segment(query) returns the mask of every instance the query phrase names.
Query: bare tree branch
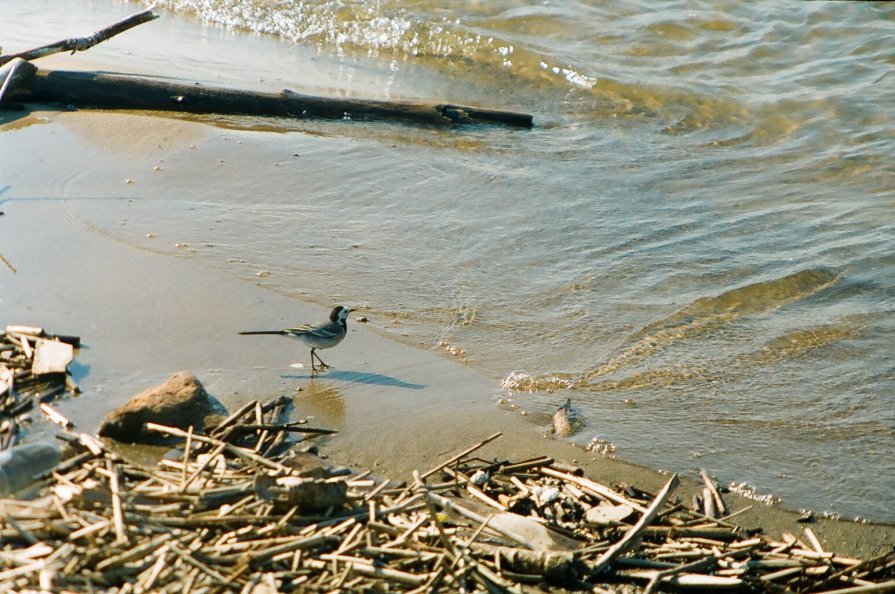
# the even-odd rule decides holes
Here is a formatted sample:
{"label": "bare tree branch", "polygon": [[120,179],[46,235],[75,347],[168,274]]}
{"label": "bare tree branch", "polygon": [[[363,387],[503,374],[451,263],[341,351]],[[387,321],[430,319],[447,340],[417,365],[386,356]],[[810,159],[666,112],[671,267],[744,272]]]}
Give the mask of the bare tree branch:
{"label": "bare tree branch", "polygon": [[28,61],[40,58],[56,53],[68,51],[74,52],[86,50],[118,34],[138,25],[159,18],[153,11],[154,5],[146,9],[125,18],[102,29],[87,37],[73,38],[66,39],[47,45],[14,54],[0,56],[0,66],[16,58],[20,58]]}

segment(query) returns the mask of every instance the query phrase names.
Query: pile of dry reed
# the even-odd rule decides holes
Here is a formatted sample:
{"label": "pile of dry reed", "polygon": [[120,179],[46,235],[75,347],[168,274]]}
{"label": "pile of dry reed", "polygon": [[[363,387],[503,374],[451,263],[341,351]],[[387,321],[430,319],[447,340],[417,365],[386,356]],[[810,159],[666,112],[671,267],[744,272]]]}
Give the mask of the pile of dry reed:
{"label": "pile of dry reed", "polygon": [[37,327],[18,325],[10,325],[0,332],[0,451],[14,445],[20,436],[23,425],[28,424],[30,412],[36,407],[53,422],[61,423],[61,417],[57,417],[49,402],[67,391],[73,394],[79,392],[77,387],[67,374],[67,366],[71,362],[74,350],[80,345],[78,337],[52,335]]}
{"label": "pile of dry reed", "polygon": [[[51,471],[43,495],[33,500],[0,500],[0,592],[286,592],[290,591],[403,592],[525,592],[546,588],[599,592],[676,590],[786,592],[885,592],[895,590],[893,550],[870,560],[846,558],[827,551],[808,528],[802,537],[784,535],[779,541],[736,527],[731,518],[711,518],[672,498],[679,479],[673,475],[657,494],[603,485],[546,457],[516,462],[482,460],[471,456],[499,433],[402,484],[331,466],[308,452],[299,452],[286,436],[298,431],[316,433],[300,424],[277,422],[287,403],[279,399],[269,404],[249,403],[206,436],[158,425],[148,427],[163,436],[182,440],[179,449],[153,466],[137,464],[88,434],[66,434],[75,454]],[[706,495],[724,505],[708,480]]]}

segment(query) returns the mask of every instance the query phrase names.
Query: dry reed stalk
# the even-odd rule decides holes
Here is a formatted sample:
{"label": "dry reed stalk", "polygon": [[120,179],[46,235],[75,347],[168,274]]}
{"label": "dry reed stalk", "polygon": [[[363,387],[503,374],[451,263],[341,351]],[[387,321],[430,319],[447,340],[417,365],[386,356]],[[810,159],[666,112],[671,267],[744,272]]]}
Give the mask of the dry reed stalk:
{"label": "dry reed stalk", "polygon": [[[0,591],[42,588],[70,592],[242,592],[315,590],[423,592],[433,589],[522,593],[535,584],[603,592],[609,582],[637,585],[646,591],[744,588],[768,592],[891,591],[895,553],[864,561],[840,557],[825,549],[811,530],[805,531],[806,544],[787,534],[779,543],[746,530],[669,501],[676,476],[655,495],[632,489],[617,489],[566,471],[547,456],[518,462],[495,462],[469,457],[498,436],[494,435],[448,459],[399,489],[387,480],[330,467],[305,472],[289,467],[279,450],[296,424],[279,422],[285,406],[279,399],[269,404],[249,403],[207,435],[160,426],[153,429],[185,440],[183,455],[149,469],[115,454],[93,437],[82,434],[70,438],[80,463],[59,466],[48,478],[50,494],[40,503],[0,500]],[[271,499],[261,486],[282,479],[293,485],[312,478],[321,486],[344,484],[345,497],[318,509]],[[587,522],[588,510],[601,506],[626,507],[625,516],[608,523]]]}

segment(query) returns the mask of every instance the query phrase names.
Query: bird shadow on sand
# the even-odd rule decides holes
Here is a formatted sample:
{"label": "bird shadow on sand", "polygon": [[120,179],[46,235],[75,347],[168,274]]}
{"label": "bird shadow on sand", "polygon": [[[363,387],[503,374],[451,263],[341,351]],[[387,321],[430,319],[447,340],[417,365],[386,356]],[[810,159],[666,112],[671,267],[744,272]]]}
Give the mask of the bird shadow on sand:
{"label": "bird shadow on sand", "polygon": [[307,379],[311,378],[332,380],[373,385],[390,386],[394,387],[417,390],[424,389],[426,385],[407,382],[392,376],[370,373],[352,371],[330,370],[315,376],[309,374],[303,375],[283,375],[283,379]]}

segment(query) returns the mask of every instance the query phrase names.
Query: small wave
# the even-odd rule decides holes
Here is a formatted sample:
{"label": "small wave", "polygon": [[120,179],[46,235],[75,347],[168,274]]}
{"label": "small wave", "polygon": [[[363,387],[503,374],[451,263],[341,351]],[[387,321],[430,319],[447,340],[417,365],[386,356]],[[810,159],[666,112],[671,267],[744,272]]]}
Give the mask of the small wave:
{"label": "small wave", "polygon": [[700,298],[685,308],[660,321],[645,327],[633,335],[633,338],[674,327],[685,327],[707,320],[718,318],[727,320],[747,315],[763,314],[774,310],[789,302],[809,297],[837,282],[838,275],[826,269],[816,268],[801,271],[776,279],[750,284],[730,290],[713,297]]}
{"label": "small wave", "polygon": [[678,386],[684,386],[692,387],[698,383],[707,383],[718,380],[722,374],[718,371],[713,371],[700,367],[681,367],[679,368],[667,368],[652,370],[636,373],[624,378],[616,380],[583,381],[577,384],[578,387],[584,387],[588,390],[594,392],[638,391],[651,388],[668,388]]}
{"label": "small wave", "polygon": [[781,503],[782,499],[772,494],[762,494],[754,487],[745,482],[731,482],[728,486],[729,490],[746,498],[752,500],[768,505],[773,505]]}
{"label": "small wave", "polygon": [[766,365],[798,358],[816,350],[844,340],[853,339],[859,335],[859,328],[849,324],[832,324],[820,326],[796,329],[784,335],[771,340],[758,352],[752,355],[752,365]]}
{"label": "small wave", "polygon": [[[393,68],[402,63],[419,63],[447,73],[453,79],[460,71],[472,82],[501,88],[527,86],[531,95],[543,90],[562,93],[561,99],[579,117],[605,118],[632,115],[648,115],[675,122],[665,130],[671,135],[717,127],[749,125],[748,109],[736,100],[713,93],[655,83],[627,80],[627,71],[607,72],[592,62],[590,44],[608,44],[603,51],[618,51],[634,41],[616,39],[614,35],[593,39],[589,30],[577,30],[577,38],[568,42],[584,53],[568,53],[566,43],[558,44],[551,39],[569,34],[581,16],[554,14],[548,9],[537,8],[520,21],[511,14],[486,16],[446,9],[433,11],[396,2],[363,2],[348,0],[328,0],[292,3],[260,0],[159,0],[158,5],[176,12],[191,14],[203,21],[230,29],[275,36],[288,42],[309,45],[320,51],[342,57],[349,55],[391,59]],[[543,37],[531,37],[530,28],[536,28]]]}
{"label": "small wave", "polygon": [[776,279],[750,284],[727,291],[716,296],[697,299],[689,305],[665,318],[645,326],[627,338],[618,353],[610,356],[606,361],[584,374],[581,383],[590,383],[595,379],[635,365],[662,351],[670,345],[685,339],[707,334],[717,330],[744,316],[765,314],[773,311],[788,303],[807,298],[834,284],[838,279],[838,275],[826,269],[816,268],[801,271]]}
{"label": "small wave", "polygon": [[568,379],[563,378],[553,375],[533,376],[524,371],[518,370],[510,372],[501,382],[500,385],[501,389],[517,392],[526,392],[530,393],[539,392],[552,392],[573,387],[573,383]]}
{"label": "small wave", "polygon": [[435,21],[412,13],[400,3],[339,1],[335,0],[291,3],[250,0],[160,0],[159,5],[175,11],[194,14],[203,21],[228,28],[277,36],[294,43],[302,42],[316,44],[320,49],[334,50],[338,56],[348,51],[364,52],[372,56],[387,52],[407,58],[425,56],[447,58],[474,58],[485,51],[510,64],[515,47],[492,35],[483,35],[463,28],[457,19],[445,17]]}

